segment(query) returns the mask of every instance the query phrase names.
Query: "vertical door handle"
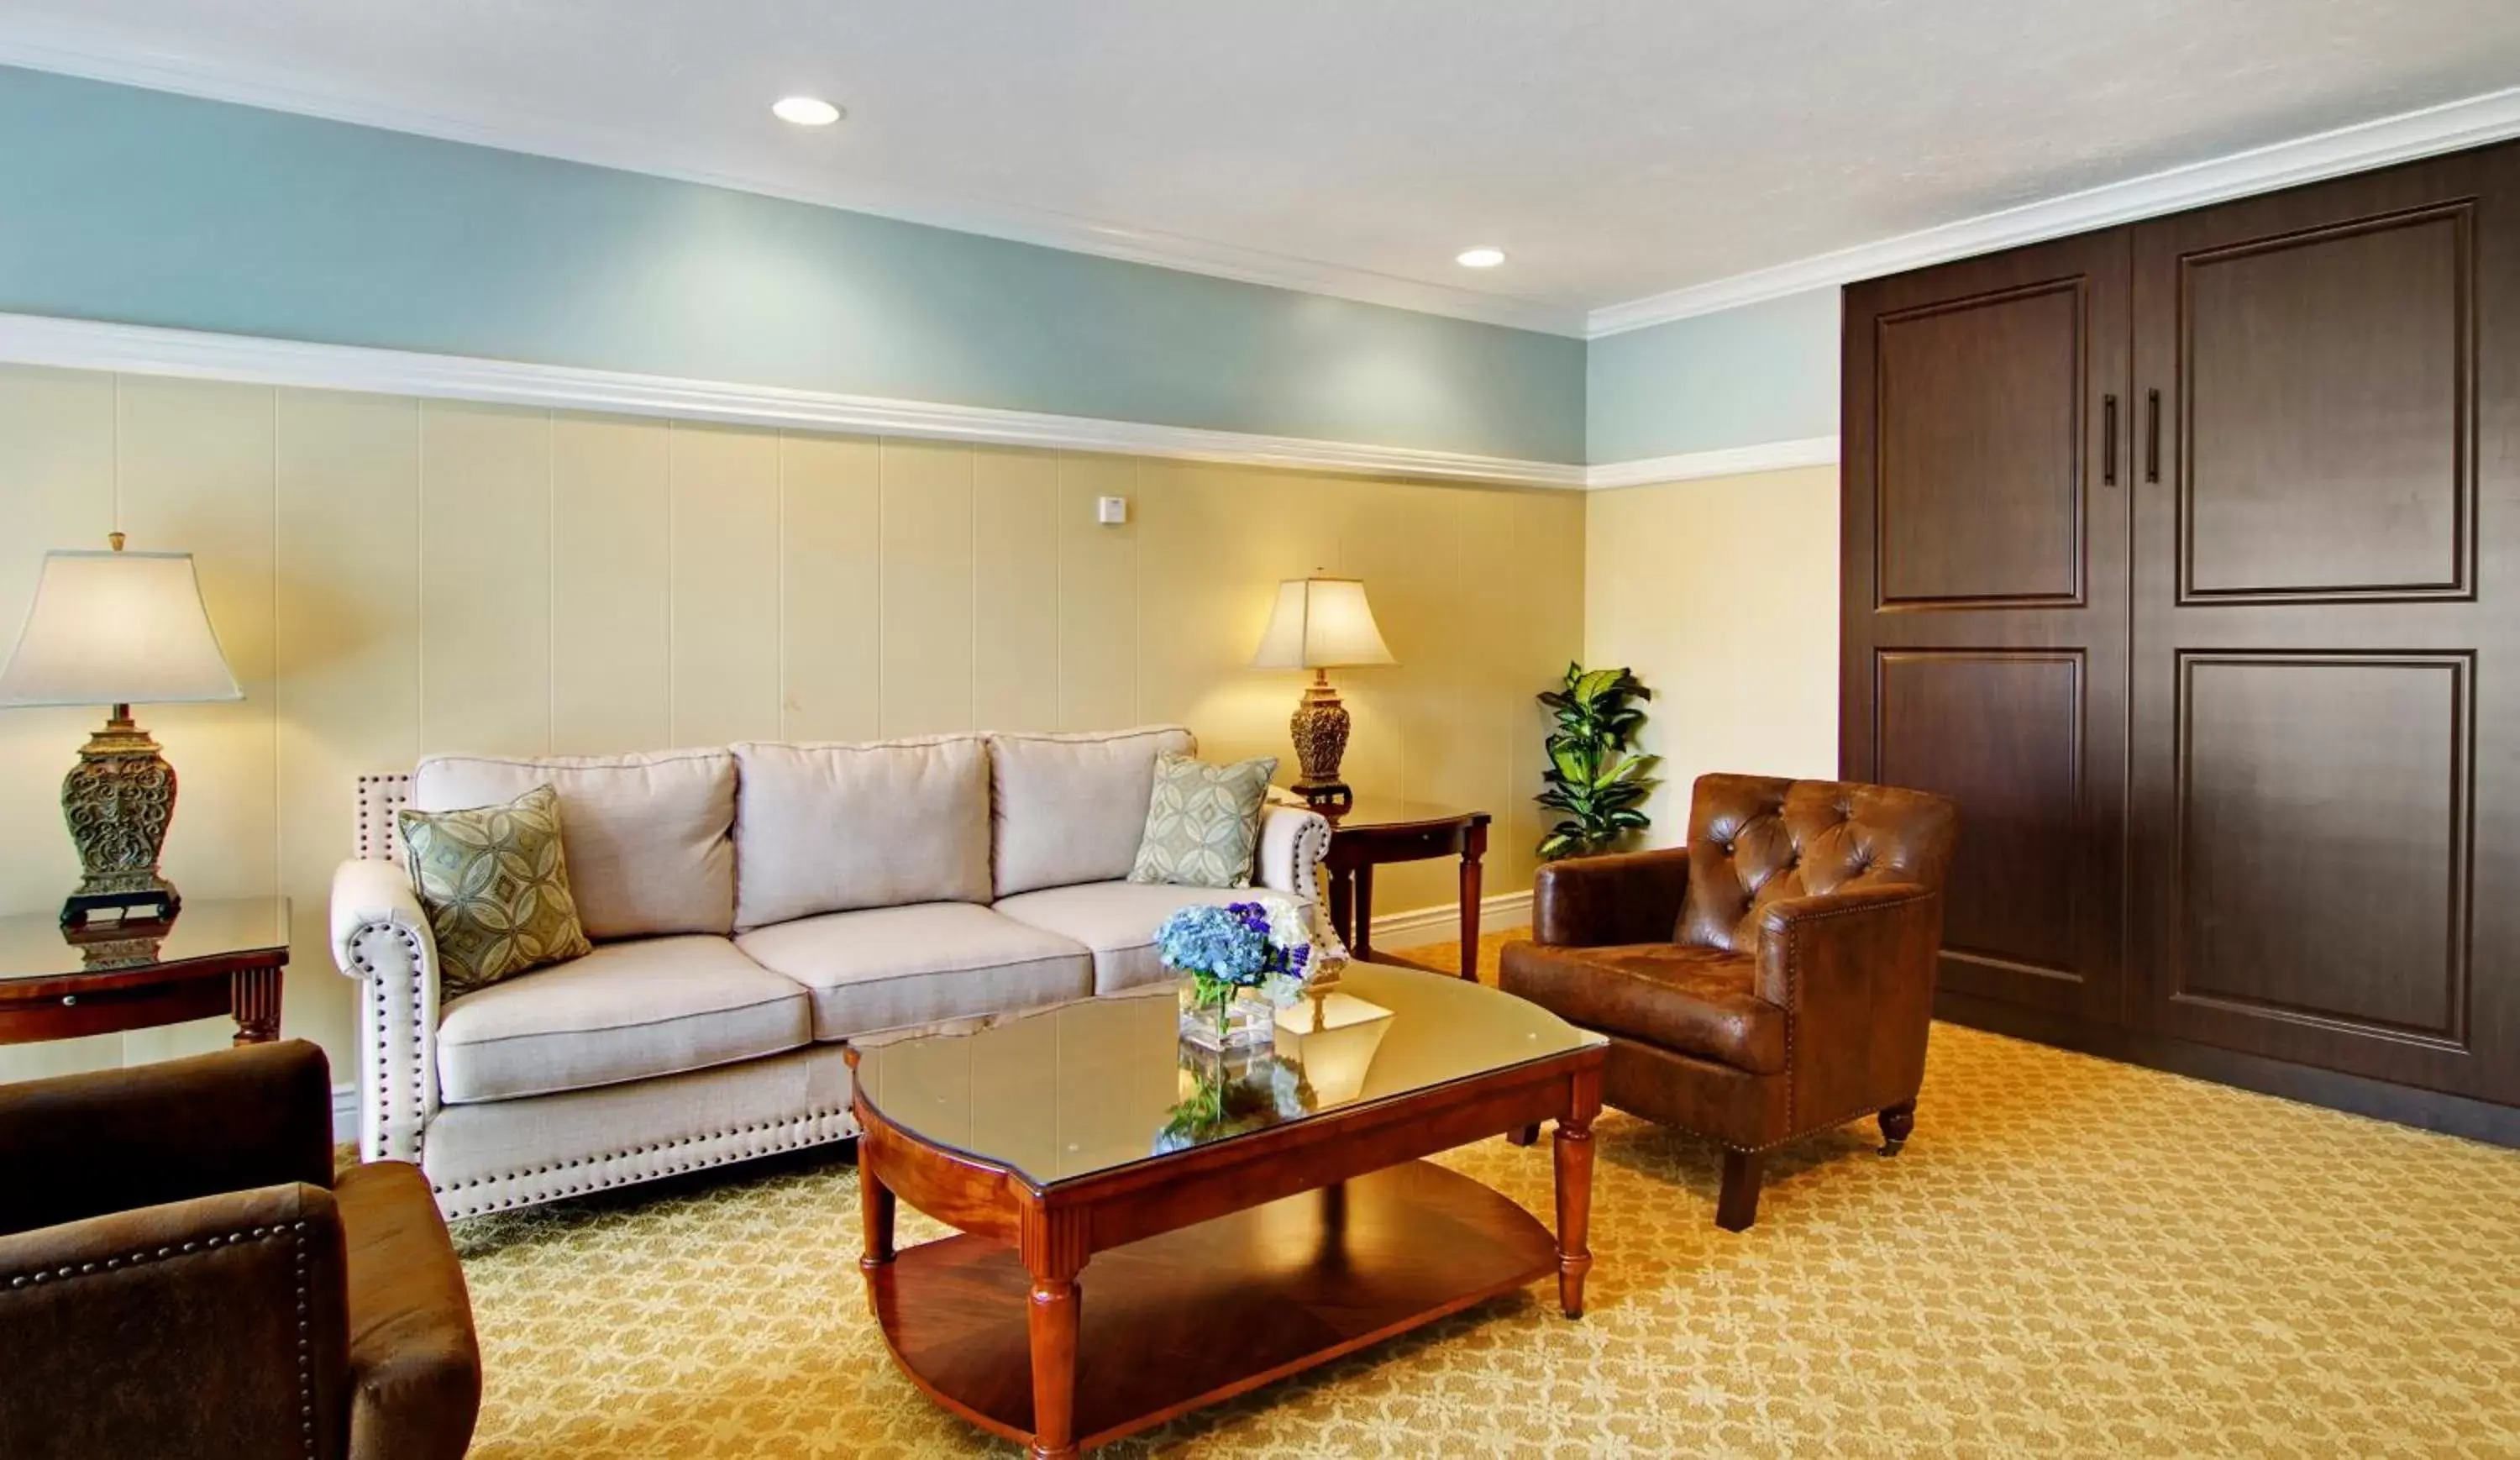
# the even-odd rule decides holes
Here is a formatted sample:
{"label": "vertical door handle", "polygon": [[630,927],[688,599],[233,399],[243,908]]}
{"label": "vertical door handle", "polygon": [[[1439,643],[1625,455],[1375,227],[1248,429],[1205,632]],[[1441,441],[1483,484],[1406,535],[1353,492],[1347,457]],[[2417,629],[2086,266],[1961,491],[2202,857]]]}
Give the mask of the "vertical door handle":
{"label": "vertical door handle", "polygon": [[2147,406],[2145,481],[2157,482],[2160,479],[2161,391],[2157,388],[2147,390]]}
{"label": "vertical door handle", "polygon": [[2118,398],[2114,393],[2104,394],[2103,433],[2104,436],[2103,457],[2103,483],[2112,487],[2117,484],[2118,465]]}

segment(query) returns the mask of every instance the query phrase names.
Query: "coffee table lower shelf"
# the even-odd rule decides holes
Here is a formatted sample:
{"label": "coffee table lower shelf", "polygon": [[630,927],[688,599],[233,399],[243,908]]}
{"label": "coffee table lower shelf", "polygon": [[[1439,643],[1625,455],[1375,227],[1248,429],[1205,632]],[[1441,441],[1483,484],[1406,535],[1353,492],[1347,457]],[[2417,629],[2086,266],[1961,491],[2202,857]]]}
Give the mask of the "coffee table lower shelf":
{"label": "coffee table lower shelf", "polygon": [[[1467,1177],[1424,1162],[1413,1162],[1096,1254],[1077,1280],[1079,1315],[1073,1428],[1085,1446],[1102,1444],[1474,1305],[1559,1272],[1552,1234],[1513,1201]],[[979,1426],[1020,1442],[1034,1435],[1028,1310],[1032,1281],[1013,1248],[964,1234],[906,1250],[868,1273],[876,1314],[897,1360],[931,1397]]]}

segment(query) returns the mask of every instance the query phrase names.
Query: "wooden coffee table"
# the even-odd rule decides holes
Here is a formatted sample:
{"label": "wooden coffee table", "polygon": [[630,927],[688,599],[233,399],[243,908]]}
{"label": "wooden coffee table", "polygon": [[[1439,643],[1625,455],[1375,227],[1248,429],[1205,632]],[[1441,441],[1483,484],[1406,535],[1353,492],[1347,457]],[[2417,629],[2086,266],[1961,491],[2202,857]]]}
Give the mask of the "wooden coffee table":
{"label": "wooden coffee table", "polygon": [[[852,1050],[870,1300],[890,1348],[914,1382],[946,1408],[1043,1456],[1072,1455],[1555,1274],[1566,1315],[1582,1314],[1593,1145],[1605,1040],[1509,994],[1437,974],[1357,963],[1340,990],[1392,1011],[1391,1019],[1291,1037],[1251,1057],[1218,1057],[1179,1044],[1171,997],[1124,996],[1069,1004],[966,1034],[934,1035]],[[1502,1194],[1419,1157],[1554,1119],[1556,1235]],[[896,1198],[965,1234],[895,1253]]]}

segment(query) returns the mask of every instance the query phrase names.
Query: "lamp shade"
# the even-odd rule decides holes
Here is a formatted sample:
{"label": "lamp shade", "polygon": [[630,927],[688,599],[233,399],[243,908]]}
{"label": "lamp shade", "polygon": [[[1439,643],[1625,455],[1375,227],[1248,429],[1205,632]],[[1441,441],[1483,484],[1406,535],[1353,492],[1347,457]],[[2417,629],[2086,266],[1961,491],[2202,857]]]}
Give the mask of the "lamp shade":
{"label": "lamp shade", "polygon": [[243,693],[223,658],[202,600],[191,553],[55,550],[47,553],[30,611],[7,663],[0,667],[0,707],[92,706],[242,700]]}
{"label": "lamp shade", "polygon": [[1254,668],[1307,668],[1396,663],[1372,616],[1361,579],[1312,577],[1282,581],[1270,621],[1252,661]]}

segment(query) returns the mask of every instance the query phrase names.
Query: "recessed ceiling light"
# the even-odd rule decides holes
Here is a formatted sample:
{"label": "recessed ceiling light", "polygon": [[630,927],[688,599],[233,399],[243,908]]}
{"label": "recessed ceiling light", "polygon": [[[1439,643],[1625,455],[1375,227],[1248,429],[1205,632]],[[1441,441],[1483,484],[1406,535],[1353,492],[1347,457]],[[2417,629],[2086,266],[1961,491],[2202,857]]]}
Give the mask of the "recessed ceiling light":
{"label": "recessed ceiling light", "polygon": [[1490,268],[1500,265],[1507,260],[1504,251],[1491,247],[1476,247],[1457,254],[1457,262],[1462,266],[1473,268]]}
{"label": "recessed ceiling light", "polygon": [[821,99],[805,96],[790,96],[776,102],[771,110],[781,119],[802,126],[824,126],[837,121],[845,114],[840,108]]}

